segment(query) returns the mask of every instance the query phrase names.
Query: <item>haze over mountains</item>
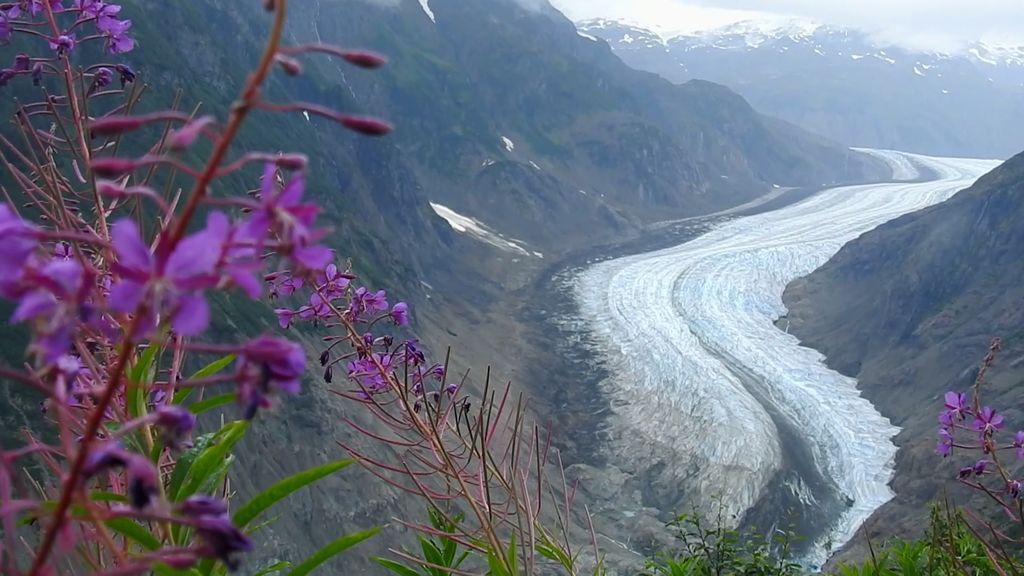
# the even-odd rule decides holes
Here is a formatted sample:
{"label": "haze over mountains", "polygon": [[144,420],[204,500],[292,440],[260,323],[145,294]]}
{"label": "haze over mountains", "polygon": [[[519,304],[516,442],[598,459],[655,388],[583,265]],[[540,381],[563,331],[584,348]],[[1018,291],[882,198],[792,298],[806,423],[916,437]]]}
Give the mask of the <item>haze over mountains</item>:
{"label": "haze over mountains", "polygon": [[903,150],[930,154],[1006,158],[1024,148],[1024,47],[1007,47],[974,42],[955,54],[918,51],[881,42],[858,30],[793,20],[785,22],[742,22],[699,33],[665,38],[649,29],[612,20],[591,20],[577,24],[583,34],[605,40],[624,61],[637,68],[657,73],[676,83],[701,78],[727,85],[749,100],[756,109],[849,145]]}

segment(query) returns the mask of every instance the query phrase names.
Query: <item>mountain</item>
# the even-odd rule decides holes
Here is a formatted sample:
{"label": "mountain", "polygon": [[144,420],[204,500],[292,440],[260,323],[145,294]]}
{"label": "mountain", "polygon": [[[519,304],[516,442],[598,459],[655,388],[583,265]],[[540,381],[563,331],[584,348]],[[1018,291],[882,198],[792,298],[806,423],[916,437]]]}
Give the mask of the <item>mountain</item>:
{"label": "mountain", "polygon": [[[335,227],[331,242],[342,258],[351,257],[360,280],[411,303],[416,334],[439,356],[452,344],[455,370],[493,364],[495,374],[516,376],[518,357],[510,352],[509,334],[522,328],[503,305],[506,291],[522,284],[548,262],[575,248],[634,234],[651,222],[710,212],[745,202],[779,187],[814,187],[830,183],[888,178],[888,170],[870,158],[758,112],[728,88],[700,80],[678,85],[624,65],[606,45],[577,36],[574,25],[543,1],[528,7],[509,0],[406,0],[385,3],[360,0],[302,0],[289,3],[288,43],[331,42],[375,50],[391,58],[387,68],[370,73],[323,59],[306,59],[304,73],[293,80],[278,73],[263,92],[268,101],[299,100],[385,117],[398,126],[393,136],[375,141],[356,137],[329,122],[256,113],[239,136],[237,150],[287,150],[309,154],[311,172],[306,194],[324,208],[322,219]],[[211,0],[202,4],[139,0],[124,7],[140,46],[126,58],[150,87],[137,110],[166,108],[180,87],[183,108],[224,114],[259,54],[269,21],[259,2]],[[237,461],[232,486],[245,496],[292,472],[343,456],[332,440],[343,437],[373,455],[374,443],[353,439],[346,417],[367,426],[372,418],[334,395],[318,376],[311,374],[301,394],[252,427]],[[389,521],[393,517],[422,519],[423,506],[365,472],[351,469],[288,501],[274,525],[261,532],[258,558],[300,559],[340,533]],[[210,337],[232,340],[277,328],[269,307],[217,296],[217,323]],[[38,418],[33,403],[0,409],[3,424],[20,425]],[[373,570],[364,554],[346,557],[346,574]],[[400,537],[394,531],[362,548],[382,553]],[[315,358],[322,333],[297,333]],[[230,182],[243,191],[259,176],[255,170]],[[543,384],[570,387],[572,381]]]}
{"label": "mountain", "polygon": [[866,525],[867,535],[877,540],[895,533],[916,534],[925,524],[927,502],[949,493],[964,498],[953,488],[957,467],[972,464],[978,456],[961,452],[945,460],[935,454],[937,419],[946,390],[967,391],[993,337],[1002,337],[1002,347],[984,390],[984,401],[1004,414],[1011,432],[1024,424],[1024,411],[1019,401],[1019,387],[1024,378],[1024,269],[1020,256],[1024,247],[1024,153],[1014,157],[943,204],[892,221],[846,245],[830,262],[809,276],[790,285],[785,294],[790,329],[803,343],[824,353],[832,367],[859,380],[864,395],[903,431],[894,439],[900,448],[893,485],[897,498],[880,509]]}
{"label": "mountain", "polygon": [[593,20],[578,23],[581,34],[606,40],[618,56],[635,68],[651,71],[679,84],[697,77],[729,86],[747,99],[757,109],[833,139],[856,146],[905,150],[936,155],[1006,158],[1024,147],[1024,47],[1002,47],[975,42],[956,54],[925,52],[894,46],[856,30],[798,21],[778,22],[742,22],[700,33],[665,37],[641,27],[611,20]]}

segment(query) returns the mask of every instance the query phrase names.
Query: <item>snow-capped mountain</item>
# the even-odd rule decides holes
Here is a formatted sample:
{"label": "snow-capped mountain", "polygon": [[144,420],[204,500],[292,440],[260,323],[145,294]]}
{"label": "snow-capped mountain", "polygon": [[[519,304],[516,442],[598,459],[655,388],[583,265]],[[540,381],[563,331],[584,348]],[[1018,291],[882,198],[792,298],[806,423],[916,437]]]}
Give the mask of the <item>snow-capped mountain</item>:
{"label": "snow-capped mountain", "polygon": [[916,51],[876,40],[861,31],[797,20],[769,22],[742,22],[703,32],[677,35],[662,34],[638,26],[611,20],[592,20],[577,24],[581,33],[605,40],[622,59],[634,67],[654,72],[676,83],[698,78],[726,84],[747,98],[755,108],[850,145],[901,149],[934,154],[1008,157],[1024,148],[1024,47],[1004,47],[975,42],[955,54]]}

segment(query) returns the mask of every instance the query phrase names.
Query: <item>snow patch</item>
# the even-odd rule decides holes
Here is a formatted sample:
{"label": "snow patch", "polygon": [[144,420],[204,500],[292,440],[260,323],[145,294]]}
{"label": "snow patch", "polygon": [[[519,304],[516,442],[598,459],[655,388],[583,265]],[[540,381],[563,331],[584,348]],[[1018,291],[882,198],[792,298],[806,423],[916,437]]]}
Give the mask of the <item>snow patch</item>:
{"label": "snow patch", "polygon": [[504,136],[501,136],[501,139],[505,147],[508,152],[513,152],[515,145],[512,140]]}
{"label": "snow patch", "polygon": [[419,0],[419,3],[425,13],[430,19],[432,22],[436,22],[435,16],[429,5],[429,0]]}
{"label": "snow patch", "polygon": [[584,38],[595,42],[599,41],[597,37],[594,36],[579,30],[577,30],[577,35]]}
{"label": "snow patch", "polygon": [[535,163],[535,162],[531,160],[529,163],[532,167],[539,171],[541,170],[540,166]]}
{"label": "snow patch", "polygon": [[915,65],[913,69],[914,73],[919,76],[924,77],[925,75],[923,71],[918,67],[920,66]]}
{"label": "snow patch", "polygon": [[310,116],[308,112],[304,110],[302,111],[303,115],[308,123],[309,121],[310,123]]}
{"label": "snow patch", "polygon": [[537,257],[542,257],[541,253],[532,253],[525,248],[525,243],[512,239],[507,239],[474,218],[462,215],[441,204],[430,202],[429,204],[435,213],[442,218],[456,231],[470,236],[502,250],[527,256],[533,255]]}

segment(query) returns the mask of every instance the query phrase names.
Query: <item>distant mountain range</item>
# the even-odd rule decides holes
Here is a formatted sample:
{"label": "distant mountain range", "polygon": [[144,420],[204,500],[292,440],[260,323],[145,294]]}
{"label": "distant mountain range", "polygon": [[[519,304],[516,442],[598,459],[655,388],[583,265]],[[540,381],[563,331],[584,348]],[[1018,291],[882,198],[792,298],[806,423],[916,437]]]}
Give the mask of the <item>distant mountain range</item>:
{"label": "distant mountain range", "polygon": [[614,20],[593,20],[578,23],[579,34],[608,42],[617,55],[633,67],[656,73],[677,84],[696,78],[721,83],[737,91],[757,109],[843,143],[859,146],[898,149],[930,154],[1006,158],[1024,148],[1024,47],[1004,47],[975,42],[957,54],[915,51],[881,42],[860,31],[799,21],[775,22],[743,22],[699,33],[665,37],[649,29]]}

